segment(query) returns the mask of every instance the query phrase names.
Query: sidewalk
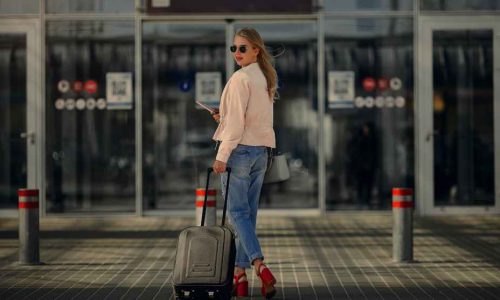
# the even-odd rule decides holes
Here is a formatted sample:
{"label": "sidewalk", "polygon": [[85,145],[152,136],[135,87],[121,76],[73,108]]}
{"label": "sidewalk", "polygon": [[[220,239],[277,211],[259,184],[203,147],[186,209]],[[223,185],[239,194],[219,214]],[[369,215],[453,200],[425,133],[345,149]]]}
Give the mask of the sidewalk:
{"label": "sidewalk", "polygon": [[[322,217],[264,217],[259,219],[258,231],[266,258],[279,282],[277,299],[500,299],[500,216],[454,216],[418,218],[415,223],[414,251],[416,263],[399,265],[392,263],[392,217],[390,213],[361,213],[337,213]],[[0,299],[173,299],[170,282],[177,235],[181,229],[192,224],[193,219],[165,217],[124,218],[51,218],[42,220],[41,259],[46,265],[38,266],[18,266],[17,220],[0,218]],[[255,277],[251,276],[251,292],[255,299],[259,299],[259,287]]]}

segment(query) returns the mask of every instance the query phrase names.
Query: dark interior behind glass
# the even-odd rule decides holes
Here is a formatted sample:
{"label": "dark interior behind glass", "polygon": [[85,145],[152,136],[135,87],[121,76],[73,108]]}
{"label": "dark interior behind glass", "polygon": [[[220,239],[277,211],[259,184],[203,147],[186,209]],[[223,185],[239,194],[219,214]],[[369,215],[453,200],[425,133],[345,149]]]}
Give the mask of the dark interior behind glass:
{"label": "dark interior behind glass", "polygon": [[[413,39],[412,19],[408,18],[379,18],[339,19],[326,20],[325,54],[326,66],[326,93],[328,97],[328,71],[354,71],[354,95],[360,102],[345,108],[326,107],[325,120],[326,197],[327,209],[391,209],[391,191],[393,187],[413,187],[414,168],[413,137]],[[401,83],[400,88],[385,87],[377,82],[398,78]],[[404,102],[395,101],[399,96]],[[375,84],[372,90],[369,81]]]}
{"label": "dark interior behind glass", "polygon": [[[199,108],[195,103],[196,72],[218,72],[221,77],[221,83],[225,83],[225,24],[186,25],[162,23],[146,23],[144,27],[142,60],[143,64],[143,78],[142,82],[143,98],[143,195],[145,210],[158,209],[189,209],[193,207],[195,199],[195,188],[204,186],[206,175],[206,168],[211,165],[214,155],[214,145],[211,139],[216,125],[208,112]],[[219,181],[212,180],[212,188],[218,188]]]}
{"label": "dark interior behind glass", "polygon": [[493,30],[435,30],[433,34],[433,68],[434,144],[434,188],[436,205],[494,205],[494,146],[493,123]]}
{"label": "dark interior behind glass", "polygon": [[[133,212],[135,208],[135,114],[133,109],[112,110],[99,106],[99,99],[106,99],[106,76],[108,72],[126,72],[134,74],[134,21],[52,21],[47,24],[46,70],[47,105],[46,114],[46,123],[47,139],[46,143],[47,205],[48,212]],[[84,83],[90,80],[97,82],[97,92],[74,86],[77,81]],[[78,103],[79,99],[86,101],[87,105],[79,108]],[[64,90],[64,79],[69,84],[68,91]],[[87,106],[92,98],[97,104]],[[62,99],[66,105],[58,106]],[[76,101],[70,106],[69,99]]]}
{"label": "dark interior behind glass", "polygon": [[26,79],[26,35],[22,34],[0,34],[0,145],[0,208],[16,208],[18,199],[17,196],[17,189],[26,187],[27,181],[27,158],[26,139],[21,137],[21,133],[26,132],[26,106],[27,102]]}

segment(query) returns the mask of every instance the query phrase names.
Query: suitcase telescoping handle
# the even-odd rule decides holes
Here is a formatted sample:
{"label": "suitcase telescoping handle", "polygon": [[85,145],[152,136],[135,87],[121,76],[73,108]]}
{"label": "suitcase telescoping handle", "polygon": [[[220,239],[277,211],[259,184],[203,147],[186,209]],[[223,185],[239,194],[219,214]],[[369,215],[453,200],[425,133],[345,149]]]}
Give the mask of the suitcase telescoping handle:
{"label": "suitcase telescoping handle", "polygon": [[[206,209],[207,205],[207,200],[209,184],[210,176],[211,172],[213,172],[213,167],[209,167],[207,173],[207,178],[206,182],[205,195],[203,208],[202,215],[201,226],[204,226],[205,222]],[[222,222],[222,226],[226,225],[225,224],[226,213],[227,207],[228,193],[230,176],[231,172],[231,168],[227,167],[226,166],[226,170],[228,174],[227,177],[226,187],[223,212]]]}

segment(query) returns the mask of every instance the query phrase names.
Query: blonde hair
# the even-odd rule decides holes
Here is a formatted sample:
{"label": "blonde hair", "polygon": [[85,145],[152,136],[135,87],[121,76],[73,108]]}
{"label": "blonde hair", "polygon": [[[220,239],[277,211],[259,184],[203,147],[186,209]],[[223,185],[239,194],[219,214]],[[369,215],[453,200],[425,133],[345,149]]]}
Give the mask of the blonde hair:
{"label": "blonde hair", "polygon": [[277,94],[277,73],[274,67],[274,59],[272,55],[268,52],[260,35],[255,29],[251,28],[243,28],[238,31],[234,36],[239,36],[248,40],[252,45],[260,50],[257,57],[257,61],[266,79],[267,85],[267,89],[272,102]]}

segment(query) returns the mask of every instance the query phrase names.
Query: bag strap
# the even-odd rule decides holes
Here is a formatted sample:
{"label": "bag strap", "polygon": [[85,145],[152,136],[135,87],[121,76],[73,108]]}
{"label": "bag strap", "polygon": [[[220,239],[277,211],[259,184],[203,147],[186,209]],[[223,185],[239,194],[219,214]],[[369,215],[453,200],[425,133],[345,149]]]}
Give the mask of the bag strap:
{"label": "bag strap", "polygon": [[274,149],[270,147],[266,147],[267,151],[267,161],[266,172],[270,170],[273,162],[274,153]]}
{"label": "bag strap", "polygon": [[[207,201],[209,184],[210,176],[211,172],[213,172],[213,168],[211,166],[207,171],[207,178],[206,182],[205,195],[203,209],[202,215],[201,226],[204,226],[205,222],[206,209],[207,205]],[[228,174],[226,185],[226,188],[223,212],[222,225],[223,227],[225,224],[227,206],[228,194],[230,176],[231,172],[231,168],[227,167],[226,170]]]}

